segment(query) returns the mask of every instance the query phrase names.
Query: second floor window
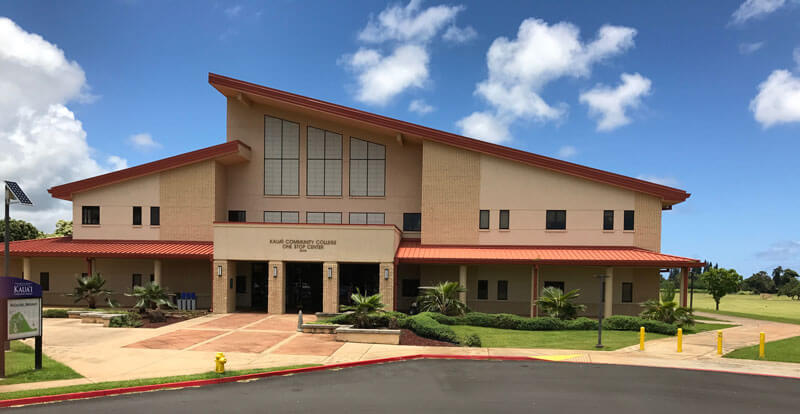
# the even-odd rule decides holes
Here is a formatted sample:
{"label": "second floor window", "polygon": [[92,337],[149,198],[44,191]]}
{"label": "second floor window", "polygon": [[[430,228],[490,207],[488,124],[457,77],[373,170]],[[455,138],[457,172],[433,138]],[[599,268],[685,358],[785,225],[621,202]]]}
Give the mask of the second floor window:
{"label": "second floor window", "polygon": [[308,127],[307,132],[307,195],[314,196],[341,196],[342,178],[342,135],[312,127]]}
{"label": "second floor window", "polygon": [[625,210],[624,213],[624,230],[628,230],[630,231],[634,230],[634,210]]}
{"label": "second floor window", "polygon": [[489,225],[490,215],[489,210],[480,210],[479,213],[479,229],[489,229]]}
{"label": "second floor window", "polygon": [[138,226],[142,225],[142,207],[140,206],[134,206],[132,210],[132,225],[134,225]]}
{"label": "second floor window", "polygon": [[355,138],[350,138],[350,196],[374,196],[381,197],[385,195],[385,177],[386,155],[385,146]]}
{"label": "second floor window", "polygon": [[613,230],[614,228],[614,211],[612,210],[604,210],[603,219],[603,230]]}
{"label": "second floor window", "polygon": [[89,225],[100,225],[100,206],[82,206],[82,224]]}
{"label": "second floor window", "polygon": [[264,211],[264,222],[269,223],[299,223],[299,212],[295,211]]}
{"label": "second floor window", "polygon": [[153,207],[150,207],[150,225],[153,226],[159,226],[160,224],[160,207],[155,206],[151,206]]}
{"label": "second floor window", "polygon": [[265,182],[264,195],[289,195],[294,196],[299,195],[299,124],[271,117],[265,116],[264,176]]}
{"label": "second floor window", "polygon": [[566,210],[546,210],[546,230],[566,230]]}
{"label": "second floor window", "polygon": [[231,222],[246,222],[246,211],[240,210],[229,210],[228,213],[228,221]]}
{"label": "second floor window", "polygon": [[509,227],[510,215],[509,210],[500,210],[499,213],[499,229],[509,229]]}
{"label": "second floor window", "polygon": [[403,213],[403,231],[417,232],[421,230],[421,213]]}
{"label": "second floor window", "polygon": [[369,213],[355,212],[351,212],[349,216],[349,224],[384,224],[384,213]]}

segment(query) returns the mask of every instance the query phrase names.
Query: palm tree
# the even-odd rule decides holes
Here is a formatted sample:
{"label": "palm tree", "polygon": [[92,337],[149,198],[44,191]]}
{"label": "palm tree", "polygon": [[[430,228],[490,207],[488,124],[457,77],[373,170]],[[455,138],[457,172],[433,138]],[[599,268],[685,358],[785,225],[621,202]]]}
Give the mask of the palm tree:
{"label": "palm tree", "polygon": [[691,326],[695,323],[693,314],[688,308],[680,306],[673,300],[665,300],[663,298],[660,300],[650,299],[642,304],[643,310],[640,316],[646,319],[650,319],[680,326]]}
{"label": "palm tree", "polygon": [[362,295],[357,287],[355,292],[351,296],[352,305],[345,306],[341,306],[341,310],[346,311],[353,311],[354,324],[356,328],[370,328],[369,314],[380,311],[386,306],[381,301],[381,294],[376,294],[369,296]]}
{"label": "palm tree", "polygon": [[582,312],[586,309],[585,305],[572,303],[580,296],[580,289],[575,289],[571,291],[564,293],[560,289],[551,286],[543,289],[539,298],[536,302],[538,307],[551,317],[557,318],[562,320],[573,319],[576,317],[578,312]]}
{"label": "palm tree", "polygon": [[420,310],[424,312],[435,312],[450,316],[459,316],[464,314],[468,310],[467,305],[459,300],[460,293],[467,291],[457,282],[443,282],[434,287],[425,289],[424,293],[418,298],[418,305]]}
{"label": "palm tree", "polygon": [[135,286],[132,293],[125,293],[125,296],[136,297],[137,301],[133,307],[141,312],[149,310],[155,310],[162,306],[173,308],[175,307],[170,301],[167,292],[157,284],[152,283],[145,286]]}
{"label": "palm tree", "polygon": [[76,297],[75,302],[86,301],[90,309],[96,309],[97,296],[106,296],[106,302],[112,307],[116,305],[108,296],[112,294],[112,291],[104,288],[106,281],[101,277],[99,273],[95,273],[93,276],[84,278],[82,277],[77,278],[77,285],[74,289],[73,293],[66,295]]}

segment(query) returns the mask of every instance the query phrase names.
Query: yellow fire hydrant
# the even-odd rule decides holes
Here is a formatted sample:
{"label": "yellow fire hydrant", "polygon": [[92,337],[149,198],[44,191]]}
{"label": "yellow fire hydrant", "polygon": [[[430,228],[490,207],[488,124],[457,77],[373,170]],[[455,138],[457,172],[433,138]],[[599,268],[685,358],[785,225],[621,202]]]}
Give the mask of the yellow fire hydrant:
{"label": "yellow fire hydrant", "polygon": [[227,361],[227,360],[222,352],[217,352],[216,354],[215,361],[216,365],[215,366],[215,372],[218,373],[223,373],[226,371],[225,370],[224,366]]}

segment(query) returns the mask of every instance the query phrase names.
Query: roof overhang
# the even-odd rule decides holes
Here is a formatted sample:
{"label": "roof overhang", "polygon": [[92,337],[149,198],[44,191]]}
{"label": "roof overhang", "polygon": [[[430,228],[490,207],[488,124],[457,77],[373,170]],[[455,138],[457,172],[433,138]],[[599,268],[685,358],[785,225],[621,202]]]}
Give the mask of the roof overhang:
{"label": "roof overhang", "polygon": [[662,201],[662,208],[668,209],[673,205],[684,201],[691,195],[683,190],[581,165],[568,162],[438,130],[383,116],[247,82],[209,72],[208,79],[209,83],[224,95],[249,104],[252,100],[266,100],[272,103],[320,113],[330,117],[367,124],[399,134],[405,134],[467,150],[479,152],[514,161],[615,186],[659,197]]}
{"label": "roof overhang", "polygon": [[213,259],[213,242],[207,241],[162,241],[140,240],[75,240],[71,237],[49,238],[10,242],[9,247],[11,256],[22,257],[49,257],[114,258],[155,258],[192,259]]}
{"label": "roof overhang", "polygon": [[199,162],[214,159],[221,163],[226,165],[249,161],[251,154],[251,147],[237,140],[221,144],[159,160],[70,183],[52,187],[48,191],[53,197],[66,200],[72,200],[73,194],[151,174],[180,167]]}

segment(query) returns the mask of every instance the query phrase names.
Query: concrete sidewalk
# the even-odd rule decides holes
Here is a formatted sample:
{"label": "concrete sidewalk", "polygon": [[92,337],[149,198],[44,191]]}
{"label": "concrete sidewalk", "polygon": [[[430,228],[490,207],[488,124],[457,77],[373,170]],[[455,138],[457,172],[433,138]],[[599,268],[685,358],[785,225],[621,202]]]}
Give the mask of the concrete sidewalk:
{"label": "concrete sidewalk", "polygon": [[[44,351],[50,357],[71,367],[85,377],[80,379],[8,385],[0,385],[0,393],[21,390],[123,380],[203,373],[213,370],[215,352],[223,351],[228,359],[227,370],[235,370],[305,364],[328,364],[420,354],[511,356],[543,357],[553,360],[661,367],[716,370],[756,374],[777,375],[800,378],[800,364],[730,359],[724,359],[716,355],[716,331],[684,336],[684,353],[677,354],[675,337],[646,341],[646,351],[638,351],[638,345],[614,351],[597,351],[542,349],[435,347],[342,343],[333,341],[332,335],[312,335],[295,332],[297,317],[293,315],[231,314],[227,315],[211,315],[155,329],[106,328],[72,319],[45,319]],[[729,317],[723,317],[739,325],[724,330],[724,352],[758,343],[759,332],[766,332],[768,341],[800,335],[800,325],[796,325]]]}

